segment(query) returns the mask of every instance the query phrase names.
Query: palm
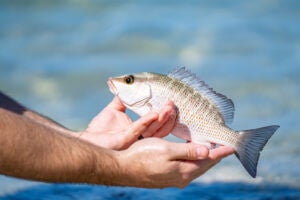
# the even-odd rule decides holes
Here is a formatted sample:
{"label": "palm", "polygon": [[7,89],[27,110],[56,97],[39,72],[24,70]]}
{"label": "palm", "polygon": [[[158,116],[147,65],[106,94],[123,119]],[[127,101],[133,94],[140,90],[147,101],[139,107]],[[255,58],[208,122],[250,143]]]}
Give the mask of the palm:
{"label": "palm", "polygon": [[112,134],[118,133],[125,130],[132,124],[132,120],[126,115],[125,110],[125,106],[121,104],[117,98],[115,98],[111,104],[110,104],[99,113],[91,122],[88,127],[87,131],[98,133],[102,133],[100,132]]}

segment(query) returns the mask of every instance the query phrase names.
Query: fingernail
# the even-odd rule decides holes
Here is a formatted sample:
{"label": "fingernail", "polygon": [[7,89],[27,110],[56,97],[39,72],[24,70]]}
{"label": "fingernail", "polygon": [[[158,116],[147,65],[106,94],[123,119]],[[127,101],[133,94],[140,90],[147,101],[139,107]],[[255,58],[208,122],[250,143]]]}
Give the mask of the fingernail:
{"label": "fingernail", "polygon": [[208,157],[208,155],[209,151],[206,147],[200,146],[196,148],[197,156],[199,159],[203,159]]}

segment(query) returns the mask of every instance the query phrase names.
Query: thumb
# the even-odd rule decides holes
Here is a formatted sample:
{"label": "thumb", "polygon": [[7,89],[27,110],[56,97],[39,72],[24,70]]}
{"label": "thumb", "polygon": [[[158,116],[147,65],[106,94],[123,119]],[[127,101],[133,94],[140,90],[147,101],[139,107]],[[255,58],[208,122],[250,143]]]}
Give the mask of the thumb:
{"label": "thumb", "polygon": [[123,104],[119,98],[120,97],[115,96],[113,100],[108,104],[107,108],[112,108],[112,109],[120,111],[125,112],[126,108],[124,104]]}
{"label": "thumb", "polygon": [[171,149],[173,153],[172,159],[181,160],[195,160],[204,159],[208,158],[209,153],[209,149],[205,146],[192,143],[171,143],[172,147]]}

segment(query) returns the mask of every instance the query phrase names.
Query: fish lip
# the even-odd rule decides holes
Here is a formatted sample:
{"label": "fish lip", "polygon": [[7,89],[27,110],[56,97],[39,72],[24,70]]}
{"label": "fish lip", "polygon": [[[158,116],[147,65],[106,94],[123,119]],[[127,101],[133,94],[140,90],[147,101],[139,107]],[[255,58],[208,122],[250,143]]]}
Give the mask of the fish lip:
{"label": "fish lip", "polygon": [[112,78],[109,78],[107,82],[108,85],[110,90],[114,95],[118,95],[117,90],[113,82]]}

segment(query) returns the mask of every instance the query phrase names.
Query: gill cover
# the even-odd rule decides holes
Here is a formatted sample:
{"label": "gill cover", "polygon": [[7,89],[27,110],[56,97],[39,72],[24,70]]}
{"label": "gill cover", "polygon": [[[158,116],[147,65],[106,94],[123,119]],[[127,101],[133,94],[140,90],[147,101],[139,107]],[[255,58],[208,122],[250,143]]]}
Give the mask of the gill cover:
{"label": "gill cover", "polygon": [[151,89],[150,85],[141,82],[137,82],[130,85],[127,85],[123,83],[118,83],[123,85],[116,86],[118,91],[118,97],[120,98],[123,103],[131,107],[135,106],[138,107],[145,105],[145,103],[147,103],[151,97]]}

